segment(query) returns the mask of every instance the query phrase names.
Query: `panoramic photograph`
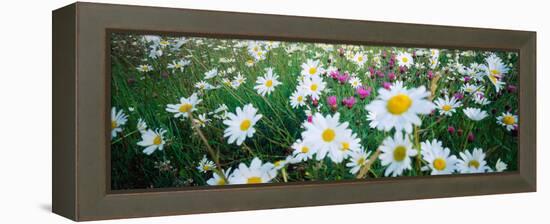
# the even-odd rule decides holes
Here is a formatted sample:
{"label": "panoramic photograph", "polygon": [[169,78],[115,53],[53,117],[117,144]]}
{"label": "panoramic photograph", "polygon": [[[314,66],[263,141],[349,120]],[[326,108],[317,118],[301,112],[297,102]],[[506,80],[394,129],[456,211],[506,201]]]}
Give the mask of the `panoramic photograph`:
{"label": "panoramic photograph", "polygon": [[518,52],[484,50],[446,49],[276,41],[112,33],[110,39],[111,106],[110,159],[111,190],[115,190],[317,181],[368,180],[408,176],[456,175],[518,171],[518,93]]}

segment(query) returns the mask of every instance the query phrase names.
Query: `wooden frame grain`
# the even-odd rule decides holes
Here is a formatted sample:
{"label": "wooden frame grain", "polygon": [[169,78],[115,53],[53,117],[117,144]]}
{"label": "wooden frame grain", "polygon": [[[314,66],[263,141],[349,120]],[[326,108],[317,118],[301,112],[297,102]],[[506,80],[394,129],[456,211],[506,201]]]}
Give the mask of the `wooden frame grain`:
{"label": "wooden frame grain", "polygon": [[[91,220],[260,209],[431,198],[536,191],[536,32],[393,23],[241,13],[86,3],[77,2],[53,12],[53,169],[53,212],[74,220]],[[116,31],[167,34],[186,34],[214,37],[311,41],[318,42],[465,49],[509,50],[519,52],[520,57],[519,114],[519,171],[494,174],[459,175],[450,176],[385,178],[373,180],[330,182],[308,182],[285,184],[267,184],[248,186],[207,187],[168,189],[156,191],[111,191],[109,177],[110,78],[108,54],[109,34]]]}

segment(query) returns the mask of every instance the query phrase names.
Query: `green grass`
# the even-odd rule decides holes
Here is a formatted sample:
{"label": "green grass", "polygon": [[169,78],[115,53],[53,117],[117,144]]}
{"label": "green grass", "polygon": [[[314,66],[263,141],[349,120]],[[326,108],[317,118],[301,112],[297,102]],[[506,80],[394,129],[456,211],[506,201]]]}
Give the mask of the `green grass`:
{"label": "green grass", "polygon": [[[362,69],[334,51],[327,53],[317,45],[309,43],[300,43],[307,49],[289,54],[283,49],[289,45],[283,42],[280,47],[269,51],[267,58],[248,68],[244,63],[251,58],[245,48],[214,50],[214,46],[228,46],[228,42],[217,39],[203,39],[204,44],[199,45],[194,41],[189,41],[178,50],[167,52],[157,59],[148,59],[145,45],[136,36],[115,34],[112,38],[111,68],[112,72],[112,106],[123,110],[128,116],[128,121],[123,127],[123,131],[112,141],[111,170],[112,189],[156,188],[205,185],[212,174],[199,172],[196,167],[203,156],[208,155],[205,145],[191,126],[189,119],[183,120],[174,118],[172,114],[165,110],[167,104],[179,103],[179,97],[187,97],[198,90],[193,85],[202,80],[206,71],[216,67],[220,71],[235,67],[235,72],[226,77],[233,77],[238,71],[247,78],[246,82],[237,89],[223,85],[218,76],[211,84],[222,84],[221,88],[201,93],[198,114],[211,112],[222,103],[228,105],[230,113],[248,103],[252,103],[263,117],[256,126],[256,134],[251,138],[247,138],[242,146],[227,143],[227,138],[223,138],[223,131],[226,127],[221,121],[211,117],[212,121],[202,130],[210,145],[219,152],[222,168],[236,167],[241,162],[248,163],[254,157],[271,162],[284,158],[292,152],[290,146],[298,139],[303,130],[300,125],[306,118],[304,108],[294,109],[290,106],[289,97],[296,88],[301,64],[315,57],[315,52],[321,53],[318,59],[327,67],[329,55],[333,57],[332,66],[357,74],[364,84],[373,88],[372,95],[360,101],[351,85],[342,85],[330,78],[324,78],[332,92],[322,94],[318,110],[325,115],[335,113],[327,105],[326,96],[336,95],[340,102],[344,97],[355,96],[358,102],[352,109],[340,105],[337,110],[341,115],[340,121],[346,121],[368,151],[376,150],[384,138],[393,134],[369,128],[365,106],[374,99],[383,82],[389,82],[389,78],[370,78],[366,76],[374,55],[368,53],[369,60]],[[451,117],[441,116],[436,112],[432,115],[422,116],[422,125],[419,129],[419,142],[437,138],[456,155],[463,150],[478,147],[485,150],[489,166],[493,167],[498,158],[508,164],[508,170],[517,170],[517,138],[496,122],[496,118],[509,107],[514,114],[518,113],[518,97],[516,93],[507,93],[505,89],[500,96],[496,94],[492,85],[488,81],[479,84],[485,86],[486,97],[493,102],[488,105],[479,107],[466,97],[461,108]],[[287,167],[288,181],[330,180],[353,179],[355,175],[350,174],[344,163],[336,164],[326,157],[325,161],[312,160]],[[141,134],[135,129],[139,118],[145,119],[149,128],[163,128],[167,130],[167,143],[164,150],[148,155],[142,153],[143,148],[135,144],[141,140]],[[453,50],[441,50],[440,65],[435,71],[443,74],[437,86],[436,96],[441,96],[441,90],[446,89],[451,93],[457,92],[462,85],[457,72],[446,72],[441,69],[448,66],[447,52],[452,58],[457,53]],[[259,96],[253,88],[257,77],[264,75],[267,67],[272,67],[282,83],[274,92],[265,97]],[[430,81],[426,75],[427,69],[412,68],[400,75],[397,66],[391,69],[407,87],[430,86]],[[507,52],[496,52],[508,64],[513,64],[505,82],[518,86],[517,55],[509,57]],[[480,108],[488,112],[490,116],[479,122],[470,121],[461,111],[468,106]],[[166,69],[167,64],[190,55],[191,64],[182,72]],[[460,62],[466,66],[473,62],[483,64],[485,57],[477,51],[474,57],[461,57]],[[372,166],[367,178],[383,177],[384,169],[378,160]],[[401,48],[361,46],[362,50],[395,52],[409,50]],[[463,136],[450,135],[447,130],[448,125],[465,130]],[[429,175],[429,172],[419,172],[418,166],[410,171],[405,171],[404,176],[414,176]],[[154,68],[152,72],[140,73],[135,68],[141,64],[150,64]],[[390,70],[387,57],[383,59],[380,68],[386,75]],[[156,164],[170,160],[170,167],[160,170]],[[476,140],[472,142],[465,140],[469,131],[475,134]],[[220,63],[218,58],[234,58],[234,63]],[[427,57],[416,57],[417,62],[427,63]],[[273,182],[283,182],[279,174]],[[444,81],[453,76],[456,81]],[[334,49],[347,46],[335,45]],[[497,113],[491,114],[494,109]]]}

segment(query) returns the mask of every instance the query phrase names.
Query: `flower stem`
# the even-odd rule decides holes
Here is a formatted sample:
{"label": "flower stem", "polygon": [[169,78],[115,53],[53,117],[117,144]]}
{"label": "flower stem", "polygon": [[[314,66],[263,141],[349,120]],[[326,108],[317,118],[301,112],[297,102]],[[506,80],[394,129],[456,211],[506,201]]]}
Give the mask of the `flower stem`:
{"label": "flower stem", "polygon": [[367,163],[362,167],[360,171],[356,177],[357,179],[361,179],[365,177],[365,176],[369,171],[372,165],[376,159],[377,159],[381,152],[379,149],[377,149],[374,154],[370,157]]}

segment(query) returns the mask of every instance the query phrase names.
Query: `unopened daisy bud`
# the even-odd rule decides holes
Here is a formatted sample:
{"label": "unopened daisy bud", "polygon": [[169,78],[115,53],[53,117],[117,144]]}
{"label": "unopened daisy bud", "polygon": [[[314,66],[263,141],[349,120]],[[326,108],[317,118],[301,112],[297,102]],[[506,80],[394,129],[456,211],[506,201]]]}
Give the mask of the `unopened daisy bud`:
{"label": "unopened daisy bud", "polygon": [[357,89],[357,93],[360,97],[361,100],[363,100],[367,97],[370,96],[371,91],[371,87],[370,87],[367,89],[363,88],[365,87],[361,87]]}
{"label": "unopened daisy bud", "polygon": [[467,137],[468,141],[469,142],[473,142],[475,139],[475,137],[473,133],[471,132],[470,132]]}
{"label": "unopened daisy bud", "polygon": [[463,134],[463,131],[460,127],[457,131],[457,135],[460,136],[464,135]]}
{"label": "unopened daisy bud", "polygon": [[391,72],[388,74],[388,78],[391,80],[395,80],[396,76],[393,72]]}
{"label": "unopened daisy bud", "polygon": [[407,67],[403,66],[400,66],[399,68],[399,72],[402,74],[406,72],[407,71]]}
{"label": "unopened daisy bud", "polygon": [[313,106],[317,107],[318,105],[318,100],[317,99],[313,99],[312,102]]}
{"label": "unopened daisy bud", "polygon": [[451,135],[455,133],[455,128],[452,126],[448,126],[448,129],[447,129],[449,133],[450,135],[451,133]]}
{"label": "unopened daisy bud", "polygon": [[383,88],[388,89],[386,90],[390,90],[391,86],[391,83],[387,82],[384,82],[383,84]]}

